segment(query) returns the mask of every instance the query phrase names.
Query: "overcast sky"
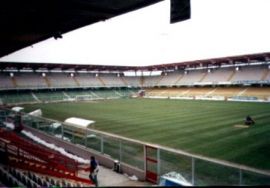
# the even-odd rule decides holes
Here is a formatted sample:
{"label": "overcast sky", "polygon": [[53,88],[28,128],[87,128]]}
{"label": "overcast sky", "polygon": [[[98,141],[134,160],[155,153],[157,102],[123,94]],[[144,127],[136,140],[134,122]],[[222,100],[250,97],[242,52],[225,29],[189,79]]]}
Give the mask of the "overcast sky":
{"label": "overcast sky", "polygon": [[146,65],[161,64],[228,56],[266,52],[270,52],[270,0],[191,0],[191,19],[174,24],[169,24],[170,8],[170,1],[166,0],[160,3],[101,22],[64,34],[62,39],[56,40],[52,38],[23,49],[0,59],[0,61],[32,62],[90,64],[115,65],[129,65],[133,66]]}

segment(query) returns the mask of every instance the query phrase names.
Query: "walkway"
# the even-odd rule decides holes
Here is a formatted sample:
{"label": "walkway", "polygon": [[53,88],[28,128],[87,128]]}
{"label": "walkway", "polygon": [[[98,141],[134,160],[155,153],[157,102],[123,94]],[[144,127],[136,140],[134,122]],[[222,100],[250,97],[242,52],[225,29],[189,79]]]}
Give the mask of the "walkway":
{"label": "walkway", "polygon": [[[154,185],[148,182],[137,181],[129,179],[130,178],[126,175],[117,173],[111,169],[105,168],[107,167],[100,166],[100,170],[98,174],[98,178],[99,184],[100,187],[109,186],[113,186],[117,187],[122,186],[132,186],[147,187],[152,186]],[[89,173],[87,172],[80,172],[80,175],[78,176],[84,177],[88,177]]]}

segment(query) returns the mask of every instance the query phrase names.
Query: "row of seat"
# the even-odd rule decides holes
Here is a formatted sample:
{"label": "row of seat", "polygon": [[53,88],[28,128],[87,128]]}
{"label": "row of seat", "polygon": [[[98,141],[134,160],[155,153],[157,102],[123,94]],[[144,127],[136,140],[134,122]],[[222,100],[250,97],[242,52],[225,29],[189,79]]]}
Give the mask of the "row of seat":
{"label": "row of seat", "polygon": [[148,77],[144,77],[144,86],[177,86],[190,85],[199,83],[203,84],[214,85],[220,84],[228,82],[249,81],[265,81],[270,80],[270,72],[268,66],[250,66],[246,67],[243,67],[236,70],[234,67],[224,68],[219,68],[210,70],[202,70],[180,71],[176,71],[167,73],[161,77],[160,76]]}
{"label": "row of seat", "polygon": [[198,70],[190,70],[186,71],[182,70],[176,70],[172,72],[164,73],[160,76],[131,76],[133,77],[123,76],[119,77],[117,74],[113,73],[102,74],[98,76],[95,74],[90,74],[82,73],[78,74],[62,73],[48,73],[45,77],[40,73],[13,73],[13,78],[7,73],[0,74],[0,89],[25,88],[64,88],[87,87],[125,87],[129,86],[138,87],[142,87],[182,85],[189,85],[197,83],[210,83],[215,84],[225,82],[250,81],[265,81],[270,80],[270,72],[268,66],[264,65],[251,66],[241,67],[237,69],[234,67]]}
{"label": "row of seat", "polygon": [[26,186],[30,188],[34,188],[42,186],[51,186],[48,184],[49,185],[45,184],[44,185],[42,184],[38,184],[38,183],[34,181],[30,178],[26,176],[20,171],[17,170],[10,167],[9,166],[8,170],[10,174],[16,178]]}
{"label": "row of seat", "polygon": [[25,92],[4,92],[0,93],[0,104],[2,103],[6,104],[17,103],[25,102],[24,103],[38,102],[55,101],[69,100],[73,99],[77,99],[78,96],[87,96],[87,97],[92,99],[109,98],[114,98],[127,97],[136,93],[138,91],[136,90],[129,89],[123,90],[118,89],[118,90],[87,90],[65,91],[45,91],[39,90],[41,91]]}
{"label": "row of seat", "polygon": [[29,171],[20,170],[12,167],[8,167],[6,166],[0,165],[0,182],[2,182],[5,186],[12,187],[29,187],[29,188],[46,187],[89,187],[89,184],[85,184],[76,182],[72,180],[62,179],[45,175],[40,174]]}
{"label": "row of seat", "polygon": [[16,187],[21,186],[19,187],[24,187],[26,186],[15,177],[13,176],[5,169],[4,168],[1,164],[0,166],[0,180],[5,186],[12,187]]}
{"label": "row of seat", "polygon": [[[8,129],[2,128],[0,132],[1,142],[1,152],[0,154],[1,158],[0,163],[2,167],[3,174],[8,174],[1,177],[3,181],[0,178],[0,182],[3,182],[9,186],[17,186],[21,184],[25,186],[22,187],[28,187],[32,188],[44,186],[47,187],[57,186],[60,187],[77,187],[90,186],[79,183],[81,181],[87,182],[87,178],[79,180],[79,182],[75,181],[78,177],[74,174],[76,174],[76,167],[78,163],[72,159],[56,151],[42,146],[27,139],[13,131],[9,131]],[[67,177],[65,179],[57,178],[63,176]],[[7,115],[12,118],[12,114]],[[54,156],[49,158],[48,156]],[[43,169],[49,167],[45,170]]]}

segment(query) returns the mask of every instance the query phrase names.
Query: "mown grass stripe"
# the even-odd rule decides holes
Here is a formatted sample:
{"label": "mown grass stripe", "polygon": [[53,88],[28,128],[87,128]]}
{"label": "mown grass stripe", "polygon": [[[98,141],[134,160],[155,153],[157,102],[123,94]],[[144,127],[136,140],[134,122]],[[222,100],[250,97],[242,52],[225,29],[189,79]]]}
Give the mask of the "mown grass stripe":
{"label": "mown grass stripe", "polygon": [[[265,103],[247,103],[235,102],[213,101],[162,100],[151,99],[121,99],[117,100],[105,100],[92,103],[91,102],[48,104],[25,106],[28,111],[41,108],[45,116],[54,119],[63,120],[69,117],[79,117],[89,119],[96,121],[95,128],[104,131],[110,132],[140,140],[150,142],[181,149],[191,152],[225,160],[247,164],[254,167],[265,169],[270,169],[270,165],[265,164],[270,155],[269,149],[265,149],[270,145],[269,135],[270,129],[270,105]],[[246,129],[241,129],[233,127],[236,124],[242,124],[246,115],[251,115],[256,121],[256,126]],[[247,150],[244,149],[247,144]],[[265,160],[264,164],[261,160]]]}

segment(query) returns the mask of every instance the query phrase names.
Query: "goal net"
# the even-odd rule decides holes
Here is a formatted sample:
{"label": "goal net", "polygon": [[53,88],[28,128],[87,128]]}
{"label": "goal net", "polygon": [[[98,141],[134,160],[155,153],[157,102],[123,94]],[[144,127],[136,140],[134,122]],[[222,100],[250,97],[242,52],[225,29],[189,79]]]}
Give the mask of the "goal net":
{"label": "goal net", "polygon": [[90,95],[76,95],[75,98],[76,101],[82,101],[91,100],[94,98]]}

